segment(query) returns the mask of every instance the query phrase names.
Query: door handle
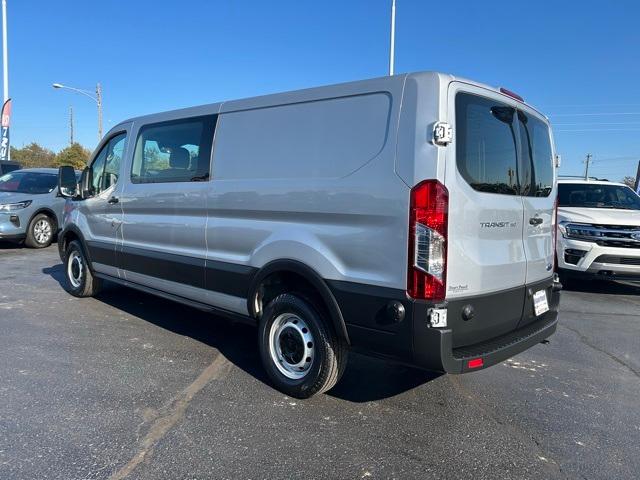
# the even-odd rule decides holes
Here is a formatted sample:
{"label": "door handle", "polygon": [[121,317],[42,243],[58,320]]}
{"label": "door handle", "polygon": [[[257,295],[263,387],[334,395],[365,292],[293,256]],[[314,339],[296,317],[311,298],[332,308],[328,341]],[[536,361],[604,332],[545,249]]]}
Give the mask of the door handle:
{"label": "door handle", "polygon": [[530,226],[531,225],[536,226],[541,224],[543,223],[543,219],[539,217],[533,217],[529,219]]}
{"label": "door handle", "polygon": [[113,196],[108,200],[108,204],[115,204],[119,203],[119,199],[117,197]]}

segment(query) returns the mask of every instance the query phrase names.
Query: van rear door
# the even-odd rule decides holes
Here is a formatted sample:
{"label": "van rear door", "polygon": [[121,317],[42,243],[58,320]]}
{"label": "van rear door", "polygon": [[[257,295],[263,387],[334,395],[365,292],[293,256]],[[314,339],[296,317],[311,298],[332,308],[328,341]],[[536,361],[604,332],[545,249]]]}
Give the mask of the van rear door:
{"label": "van rear door", "polygon": [[[553,273],[554,251],[553,232],[555,228],[554,212],[556,193],[554,186],[554,177],[553,150],[550,129],[546,121],[522,104],[517,111],[517,123],[520,157],[520,180],[524,211],[523,233],[525,253],[527,261],[526,283],[530,290],[520,327],[537,319],[533,305],[533,295],[546,295],[547,303],[550,297],[551,279]],[[546,293],[542,294],[543,289]]]}
{"label": "van rear door", "polygon": [[[447,147],[445,184],[449,192],[449,217],[447,275],[448,322],[453,331],[454,347],[474,344],[500,335],[517,328],[522,316],[525,299],[525,284],[527,272],[527,262],[523,237],[524,206],[519,191],[518,163],[517,110],[516,102],[492,91],[460,82],[452,82],[449,87],[448,102],[448,121],[454,128],[454,141]],[[462,313],[465,307],[471,307],[472,317],[465,319]]]}

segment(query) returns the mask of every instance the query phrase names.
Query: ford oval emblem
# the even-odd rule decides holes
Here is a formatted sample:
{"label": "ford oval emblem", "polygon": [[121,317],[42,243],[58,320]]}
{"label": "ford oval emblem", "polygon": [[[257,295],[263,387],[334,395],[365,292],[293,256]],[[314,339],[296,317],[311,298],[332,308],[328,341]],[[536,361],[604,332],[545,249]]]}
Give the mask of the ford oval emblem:
{"label": "ford oval emblem", "polygon": [[633,233],[630,235],[633,240],[640,241],[640,232],[636,233]]}

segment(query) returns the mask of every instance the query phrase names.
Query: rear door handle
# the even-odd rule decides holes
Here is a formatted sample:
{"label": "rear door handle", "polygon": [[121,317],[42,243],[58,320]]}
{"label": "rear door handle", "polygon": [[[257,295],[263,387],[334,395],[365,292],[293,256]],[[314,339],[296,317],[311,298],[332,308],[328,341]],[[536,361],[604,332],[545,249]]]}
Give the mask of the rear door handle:
{"label": "rear door handle", "polygon": [[530,226],[531,225],[536,226],[541,224],[543,223],[543,219],[539,217],[533,217],[529,219]]}
{"label": "rear door handle", "polygon": [[119,203],[119,199],[117,197],[113,196],[108,201],[109,204],[115,204]]}

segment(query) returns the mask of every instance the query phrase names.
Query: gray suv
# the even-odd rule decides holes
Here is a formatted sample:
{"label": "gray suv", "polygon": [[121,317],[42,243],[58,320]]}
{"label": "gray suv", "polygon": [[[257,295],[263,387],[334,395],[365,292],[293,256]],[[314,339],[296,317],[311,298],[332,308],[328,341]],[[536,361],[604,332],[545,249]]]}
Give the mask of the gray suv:
{"label": "gray suv", "polygon": [[4,175],[0,176],[0,240],[24,240],[27,246],[33,248],[44,248],[51,244],[61,222],[65,200],[57,195],[57,169],[47,168],[33,168],[13,171]]}

